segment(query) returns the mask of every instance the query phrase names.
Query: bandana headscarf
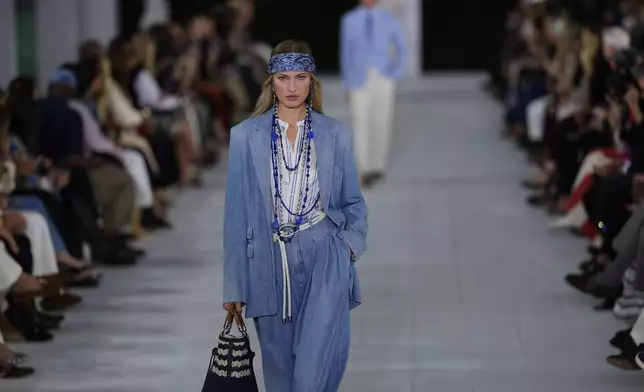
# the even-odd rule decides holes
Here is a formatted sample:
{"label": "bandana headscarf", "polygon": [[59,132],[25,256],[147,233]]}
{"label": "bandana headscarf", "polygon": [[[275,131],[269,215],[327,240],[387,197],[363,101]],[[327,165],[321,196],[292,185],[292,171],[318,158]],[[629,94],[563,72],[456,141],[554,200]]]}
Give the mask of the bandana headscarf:
{"label": "bandana headscarf", "polygon": [[316,68],[315,63],[312,55],[303,53],[285,53],[271,56],[268,67],[269,74],[274,74],[279,72],[298,71],[316,73]]}

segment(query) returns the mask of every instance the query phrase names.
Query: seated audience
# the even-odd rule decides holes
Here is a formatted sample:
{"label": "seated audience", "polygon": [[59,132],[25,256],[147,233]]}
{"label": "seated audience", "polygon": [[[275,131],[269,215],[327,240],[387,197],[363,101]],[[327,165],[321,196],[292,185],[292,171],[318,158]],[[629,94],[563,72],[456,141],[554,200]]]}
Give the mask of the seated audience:
{"label": "seated audience", "polygon": [[580,263],[579,270],[566,276],[565,281],[576,290],[600,300],[595,311],[608,311],[629,325],[627,329],[617,332],[609,342],[621,352],[606,358],[607,363],[623,370],[641,370],[644,366],[644,193],[644,31],[644,5],[622,0],[619,13],[611,2],[602,4],[597,13],[591,12],[592,7],[567,9],[565,3],[546,0],[538,2],[524,1],[509,15],[506,48],[500,72],[505,80],[495,87],[506,92],[506,134],[524,149],[535,170],[535,175],[522,184],[533,192],[526,201],[553,216],[552,229],[565,229],[588,240],[588,259]]}
{"label": "seated audience", "polygon": [[177,25],[157,25],[130,39],[115,37],[106,50],[95,39],[80,44],[78,58],[61,65],[50,78],[46,95],[36,96],[36,80],[22,74],[9,83],[7,93],[0,91],[0,378],[24,378],[34,373],[27,355],[10,349],[15,341],[48,342],[55,339],[56,330],[64,327],[65,313],[69,308],[83,306],[82,297],[73,291],[98,287],[103,279],[109,279],[109,266],[134,266],[147,253],[133,245],[138,238],[172,226],[167,214],[177,194],[188,186],[200,186],[202,169],[216,161],[220,149],[225,147],[229,128],[246,116],[264,78],[266,63],[246,34],[251,9],[243,1],[225,13],[232,16],[230,23],[220,19],[216,29],[212,18],[197,15],[186,29]]}

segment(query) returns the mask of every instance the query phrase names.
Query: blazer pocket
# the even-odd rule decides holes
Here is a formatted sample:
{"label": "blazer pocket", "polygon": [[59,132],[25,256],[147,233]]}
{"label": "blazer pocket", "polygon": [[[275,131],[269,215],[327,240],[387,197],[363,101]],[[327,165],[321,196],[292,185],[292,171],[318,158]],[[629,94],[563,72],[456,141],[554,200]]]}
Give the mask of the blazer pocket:
{"label": "blazer pocket", "polygon": [[247,258],[252,258],[254,254],[254,246],[253,242],[248,242],[247,245]]}

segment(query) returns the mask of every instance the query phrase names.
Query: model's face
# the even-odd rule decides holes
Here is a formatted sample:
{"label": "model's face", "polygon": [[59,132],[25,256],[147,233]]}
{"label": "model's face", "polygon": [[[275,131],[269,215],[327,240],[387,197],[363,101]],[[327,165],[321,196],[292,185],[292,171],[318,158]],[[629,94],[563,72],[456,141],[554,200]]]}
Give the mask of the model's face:
{"label": "model's face", "polygon": [[366,7],[370,7],[374,6],[377,2],[377,0],[361,0],[361,4]]}
{"label": "model's face", "polygon": [[290,108],[297,108],[304,104],[309,94],[311,86],[311,76],[309,72],[290,71],[277,73],[273,76],[273,82],[275,93],[280,104]]}

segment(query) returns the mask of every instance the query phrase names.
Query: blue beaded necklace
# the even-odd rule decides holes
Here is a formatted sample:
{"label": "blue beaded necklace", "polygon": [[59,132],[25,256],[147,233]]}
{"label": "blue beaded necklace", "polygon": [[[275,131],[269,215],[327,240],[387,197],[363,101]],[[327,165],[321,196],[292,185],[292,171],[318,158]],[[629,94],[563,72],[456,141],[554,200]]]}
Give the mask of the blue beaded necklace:
{"label": "blue beaded necklace", "polygon": [[[314,209],[318,202],[319,194],[316,196],[316,200],[310,208],[305,208],[309,199],[311,172],[311,157],[312,141],[314,137],[314,133],[311,126],[311,109],[309,105],[306,106],[306,114],[304,123],[305,131],[305,137],[301,138],[296,150],[298,158],[293,166],[288,165],[285,154],[285,142],[283,132],[280,132],[280,127],[276,104],[273,113],[272,125],[271,144],[274,188],[275,192],[274,197],[274,219],[272,224],[272,228],[275,234],[284,242],[290,242],[307,215]],[[282,198],[281,185],[281,179],[283,178],[282,167],[280,160],[284,163],[283,167],[288,171],[293,172],[299,169],[301,164],[303,155],[305,158],[305,178],[300,184],[300,196],[303,195],[297,203],[296,211],[292,211]],[[281,207],[291,216],[295,218],[295,223],[285,222],[280,222],[280,216],[279,212]]]}

